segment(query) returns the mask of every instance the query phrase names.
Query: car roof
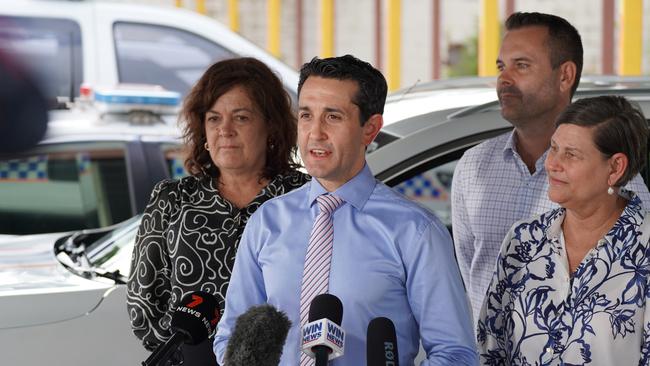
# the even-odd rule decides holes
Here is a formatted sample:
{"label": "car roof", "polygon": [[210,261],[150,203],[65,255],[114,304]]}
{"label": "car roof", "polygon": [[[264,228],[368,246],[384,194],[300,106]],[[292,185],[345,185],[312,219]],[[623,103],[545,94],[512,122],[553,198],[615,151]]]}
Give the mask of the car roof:
{"label": "car roof", "polygon": [[76,141],[109,141],[113,140],[154,139],[166,141],[176,141],[180,140],[182,133],[178,123],[177,115],[156,115],[160,118],[157,122],[146,124],[139,124],[130,122],[126,114],[101,114],[91,109],[87,110],[71,109],[73,110],[59,110],[50,112],[50,119],[45,137],[40,144]]}
{"label": "car roof", "polygon": [[[496,78],[477,77],[473,78],[462,78],[450,80],[434,81],[396,91],[387,98],[384,116],[385,124],[382,132],[389,134],[397,138],[406,136],[429,127],[433,124],[445,123],[449,121],[473,114],[500,110],[496,92]],[[650,77],[645,76],[637,77],[607,76],[583,76],[578,89],[574,98],[580,98],[599,95],[624,95],[636,100],[650,96]]]}

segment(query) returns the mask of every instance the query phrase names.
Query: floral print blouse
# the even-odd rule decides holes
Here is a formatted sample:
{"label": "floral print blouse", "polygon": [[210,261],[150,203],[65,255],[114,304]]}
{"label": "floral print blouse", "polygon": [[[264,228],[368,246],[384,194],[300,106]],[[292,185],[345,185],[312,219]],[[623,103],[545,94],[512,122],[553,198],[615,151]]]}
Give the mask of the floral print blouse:
{"label": "floral print blouse", "polygon": [[650,220],[643,222],[647,212],[642,211],[640,199],[630,192],[623,192],[629,202],[613,227],[584,258],[574,273],[570,274],[561,226],[566,211],[560,208],[515,224],[505,238],[497,263],[497,267],[481,311],[477,332],[481,364],[492,365],[650,365],[650,313],[646,305],[650,296],[648,289],[650,278],[650,249],[648,243]]}

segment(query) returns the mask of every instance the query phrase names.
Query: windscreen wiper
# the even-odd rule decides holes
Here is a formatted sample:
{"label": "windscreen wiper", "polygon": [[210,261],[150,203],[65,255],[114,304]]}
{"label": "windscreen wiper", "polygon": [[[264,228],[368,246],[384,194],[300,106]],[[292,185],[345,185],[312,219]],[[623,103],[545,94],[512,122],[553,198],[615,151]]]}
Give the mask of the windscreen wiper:
{"label": "windscreen wiper", "polygon": [[119,270],[112,271],[108,271],[102,268],[88,266],[80,264],[74,261],[67,251],[60,251],[56,256],[60,263],[75,273],[83,277],[88,278],[93,276],[106,278],[115,282],[115,284],[126,284],[127,277],[121,274]]}
{"label": "windscreen wiper", "polygon": [[112,271],[108,271],[100,267],[95,267],[91,265],[86,252],[86,244],[87,240],[94,241],[116,227],[112,226],[98,229],[89,229],[76,232],[66,238],[55,245],[55,253],[58,260],[65,266],[76,274],[85,278],[90,278],[94,276],[106,278],[112,280],[117,284],[126,284],[127,277],[121,274],[119,270]]}

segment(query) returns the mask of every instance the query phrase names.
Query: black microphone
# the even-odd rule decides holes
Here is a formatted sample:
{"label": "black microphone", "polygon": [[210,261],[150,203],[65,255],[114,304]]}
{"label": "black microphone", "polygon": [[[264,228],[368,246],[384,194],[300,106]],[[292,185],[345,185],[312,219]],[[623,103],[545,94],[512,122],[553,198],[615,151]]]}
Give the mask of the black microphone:
{"label": "black microphone", "polygon": [[268,304],[251,307],[238,317],[227,345],[224,360],[224,365],[233,366],[275,366],[279,364],[285,342],[291,323],[285,313]]}
{"label": "black microphone", "polygon": [[367,366],[399,366],[396,331],[393,323],[390,319],[383,317],[376,317],[369,323],[367,331]]}
{"label": "black microphone", "polygon": [[341,302],[336,296],[329,294],[320,294],[315,296],[310,305],[309,314],[309,323],[303,326],[302,331],[302,349],[304,353],[315,359],[315,366],[321,366],[327,365],[328,361],[343,355],[344,351],[345,332],[340,326],[343,314],[343,307]]}
{"label": "black microphone", "polygon": [[142,364],[144,366],[155,366],[162,365],[167,362],[183,343],[194,345],[201,343],[209,337],[215,329],[220,317],[220,313],[218,303],[215,297],[208,293],[201,291],[195,291],[187,294],[182,298],[180,304],[172,315],[171,324],[172,336],[164,343],[158,346],[154,351]]}

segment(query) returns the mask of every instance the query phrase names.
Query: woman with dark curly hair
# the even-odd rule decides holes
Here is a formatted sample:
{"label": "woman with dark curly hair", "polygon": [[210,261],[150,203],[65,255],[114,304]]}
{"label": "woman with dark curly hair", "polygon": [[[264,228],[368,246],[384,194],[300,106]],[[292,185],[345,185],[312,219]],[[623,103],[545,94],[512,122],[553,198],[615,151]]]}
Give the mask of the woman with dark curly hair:
{"label": "woman with dark curly hair", "polygon": [[[179,180],[165,180],[156,185],[144,213],[135,244],[127,290],[127,304],[133,330],[150,351],[171,337],[169,326],[172,314],[182,297],[190,292],[200,290],[213,294],[223,304],[234,262],[237,247],[248,218],[264,201],[300,187],[309,177],[297,171],[296,148],[297,128],[289,97],[277,76],[264,63],[252,58],[236,58],[215,63],[207,70],[186,98],[181,113],[185,140],[189,153],[184,165],[190,175]],[[210,339],[199,345],[183,347],[184,365],[216,365]]]}

